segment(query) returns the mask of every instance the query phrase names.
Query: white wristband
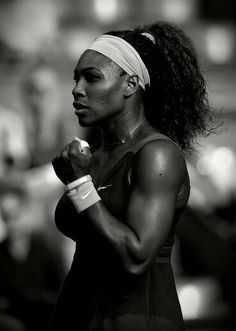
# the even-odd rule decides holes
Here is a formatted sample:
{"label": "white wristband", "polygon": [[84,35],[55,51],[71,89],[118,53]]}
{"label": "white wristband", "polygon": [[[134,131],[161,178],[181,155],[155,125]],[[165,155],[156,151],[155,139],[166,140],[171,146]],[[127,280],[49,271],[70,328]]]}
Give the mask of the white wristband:
{"label": "white wristband", "polygon": [[88,181],[91,181],[92,179],[90,175],[86,175],[82,177],[81,177],[74,181],[66,185],[65,186],[65,191],[67,192],[74,189],[84,183]]}
{"label": "white wristband", "polygon": [[101,199],[96,190],[92,182],[93,181],[87,181],[82,184],[74,189],[67,192],[67,195],[70,199],[78,212],[79,213],[88,208],[97,202],[101,200]]}

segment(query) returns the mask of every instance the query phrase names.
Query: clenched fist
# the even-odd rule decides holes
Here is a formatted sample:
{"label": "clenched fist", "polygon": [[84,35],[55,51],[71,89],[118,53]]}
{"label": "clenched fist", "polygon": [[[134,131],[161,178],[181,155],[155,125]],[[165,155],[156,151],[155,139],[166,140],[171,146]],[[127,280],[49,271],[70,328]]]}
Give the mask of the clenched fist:
{"label": "clenched fist", "polygon": [[79,138],[74,138],[71,143],[67,144],[64,148],[59,155],[58,155],[52,160],[52,164],[55,172],[59,179],[66,185],[75,180],[79,178],[88,174],[89,172],[92,155],[90,151],[89,146],[86,142],[78,139]]}

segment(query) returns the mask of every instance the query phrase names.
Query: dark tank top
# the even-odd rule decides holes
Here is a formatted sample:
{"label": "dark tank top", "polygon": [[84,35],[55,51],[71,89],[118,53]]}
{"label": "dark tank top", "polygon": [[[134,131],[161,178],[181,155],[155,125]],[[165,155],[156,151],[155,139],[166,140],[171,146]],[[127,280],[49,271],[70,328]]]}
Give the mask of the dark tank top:
{"label": "dark tank top", "polygon": [[[132,187],[132,183],[130,180],[130,174],[133,158],[134,155],[147,143],[154,140],[171,140],[166,136],[159,133],[155,133],[146,137],[130,148],[103,178],[97,183],[96,188],[101,198],[102,202],[111,214],[121,222],[126,223],[126,213]],[[86,212],[78,213],[69,198],[64,194],[57,205],[55,213],[55,221],[58,228],[62,233],[80,244],[80,248],[86,247],[86,255],[91,247],[91,242],[98,245],[98,250],[105,245],[102,241],[98,243],[99,239],[90,221],[87,219]],[[172,229],[167,239],[165,244],[160,252],[159,257],[165,257],[170,258],[171,250],[173,243],[173,237],[174,229]],[[87,234],[91,240],[89,246],[87,240]]]}
{"label": "dark tank top", "polygon": [[[99,236],[85,212],[78,213],[67,196],[63,195],[56,208],[55,215],[56,224],[61,232],[76,241],[76,249],[72,265],[59,294],[50,330],[60,330],[63,325],[65,330],[102,331],[144,331],[148,330],[153,331],[184,331],[183,320],[175,286],[170,259],[175,225],[173,225],[168,237],[158,254],[156,260],[144,274],[137,276],[127,273],[121,265],[119,257],[111,245]],[[103,203],[110,212],[121,222],[126,223],[126,213],[132,187],[132,175],[130,180],[130,172],[132,168],[133,157],[147,142],[159,139],[170,139],[158,133],[147,137],[128,150],[96,186]]]}

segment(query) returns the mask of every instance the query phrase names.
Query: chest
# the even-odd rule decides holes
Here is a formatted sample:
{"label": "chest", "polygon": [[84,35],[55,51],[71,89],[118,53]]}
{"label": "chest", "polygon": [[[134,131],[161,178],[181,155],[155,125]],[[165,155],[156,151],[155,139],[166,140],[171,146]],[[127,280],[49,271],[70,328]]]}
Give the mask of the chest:
{"label": "chest", "polygon": [[98,150],[93,153],[90,169],[90,174],[93,180],[94,185],[96,186],[100,185],[103,181],[108,175],[112,176],[114,172],[117,168],[122,162],[125,158],[127,153],[127,150],[121,146],[122,147],[115,150],[110,152],[111,151]]}
{"label": "chest", "polygon": [[96,150],[93,154],[91,165],[90,172],[94,185],[104,204],[109,211],[118,218],[123,219],[125,214],[130,193],[129,173],[131,165],[133,153],[130,149],[125,148],[125,146],[120,146],[111,152],[102,150]]}

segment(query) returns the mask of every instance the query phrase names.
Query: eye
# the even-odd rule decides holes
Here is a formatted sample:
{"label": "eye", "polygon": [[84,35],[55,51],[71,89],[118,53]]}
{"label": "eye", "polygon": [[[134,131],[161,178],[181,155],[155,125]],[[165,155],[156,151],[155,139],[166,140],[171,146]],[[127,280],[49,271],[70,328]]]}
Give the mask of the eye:
{"label": "eye", "polygon": [[78,83],[81,78],[81,77],[85,80],[90,83],[98,81],[101,77],[102,76],[98,73],[93,71],[85,71],[81,74],[83,75],[77,73],[76,71],[74,74],[73,79],[76,84]]}
{"label": "eye", "polygon": [[99,80],[100,78],[101,77],[97,74],[91,73],[87,73],[86,72],[85,77],[88,82],[95,82]]}

